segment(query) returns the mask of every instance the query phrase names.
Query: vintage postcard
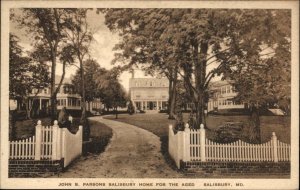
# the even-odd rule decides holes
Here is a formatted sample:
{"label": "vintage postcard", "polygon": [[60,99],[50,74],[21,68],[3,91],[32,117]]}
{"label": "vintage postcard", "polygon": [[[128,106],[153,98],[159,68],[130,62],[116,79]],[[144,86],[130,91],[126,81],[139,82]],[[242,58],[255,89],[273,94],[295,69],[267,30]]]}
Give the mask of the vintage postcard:
{"label": "vintage postcard", "polygon": [[79,1],[75,0],[57,1],[1,1],[1,172],[0,189],[297,189],[299,184],[299,1],[104,1]]}

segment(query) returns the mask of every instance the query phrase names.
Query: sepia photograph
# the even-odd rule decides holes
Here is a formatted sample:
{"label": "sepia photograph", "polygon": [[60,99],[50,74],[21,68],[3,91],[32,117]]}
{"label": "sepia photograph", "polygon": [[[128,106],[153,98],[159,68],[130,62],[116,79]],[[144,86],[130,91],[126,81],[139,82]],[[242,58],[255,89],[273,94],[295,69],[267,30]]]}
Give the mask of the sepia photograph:
{"label": "sepia photograph", "polygon": [[297,189],[299,185],[299,63],[299,2],[244,1],[228,2],[207,1],[202,3],[195,1],[164,2],[130,1],[126,2],[108,1],[54,1],[53,4],[39,1],[3,1],[1,11],[1,45],[1,188],[112,189]]}

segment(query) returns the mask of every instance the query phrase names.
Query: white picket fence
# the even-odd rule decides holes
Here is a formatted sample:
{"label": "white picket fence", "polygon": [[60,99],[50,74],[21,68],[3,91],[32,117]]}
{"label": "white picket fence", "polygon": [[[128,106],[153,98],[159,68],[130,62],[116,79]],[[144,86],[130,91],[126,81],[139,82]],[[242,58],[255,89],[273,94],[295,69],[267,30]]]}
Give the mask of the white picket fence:
{"label": "white picket fence", "polygon": [[212,141],[206,138],[205,133],[204,125],[202,124],[199,130],[194,130],[190,129],[187,123],[184,131],[178,131],[175,135],[172,125],[169,126],[169,153],[176,163],[176,164],[179,169],[181,160],[185,162],[190,161],[199,161],[203,162],[210,161],[233,162],[271,162],[290,161],[290,157],[291,153],[290,145],[279,141],[276,136],[275,132],[272,133],[272,137],[270,141],[266,143],[260,144],[250,144],[239,140],[235,142],[226,144],[218,143]]}
{"label": "white picket fence", "polygon": [[19,159],[42,160],[60,160],[64,157],[64,168],[74,159],[82,153],[82,126],[79,126],[79,129],[75,135],[71,133],[65,128],[59,128],[57,121],[54,121],[54,126],[42,126],[41,120],[39,120],[36,127],[35,136],[17,141],[9,141],[9,148],[10,152],[9,157],[11,159]]}

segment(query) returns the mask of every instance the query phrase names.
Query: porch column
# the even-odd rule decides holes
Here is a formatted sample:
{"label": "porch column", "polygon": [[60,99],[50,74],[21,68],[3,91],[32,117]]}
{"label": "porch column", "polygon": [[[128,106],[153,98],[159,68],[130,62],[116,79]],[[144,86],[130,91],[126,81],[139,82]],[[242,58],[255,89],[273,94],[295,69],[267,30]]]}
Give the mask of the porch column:
{"label": "porch column", "polygon": [[156,110],[159,110],[158,100],[157,102],[156,100]]}
{"label": "porch column", "polygon": [[162,105],[164,104],[162,104],[163,102],[162,100],[160,103],[160,108],[163,109]]}
{"label": "porch column", "polygon": [[42,110],[42,99],[38,99],[40,100],[39,103],[39,109]]}
{"label": "porch column", "polygon": [[134,109],[136,109],[136,103],[137,102],[133,101],[132,102]]}
{"label": "porch column", "polygon": [[143,105],[144,107],[144,104],[142,100],[141,103],[141,110],[144,110]]}
{"label": "porch column", "polygon": [[148,110],[148,101],[145,101],[146,106],[145,104],[145,110]]}

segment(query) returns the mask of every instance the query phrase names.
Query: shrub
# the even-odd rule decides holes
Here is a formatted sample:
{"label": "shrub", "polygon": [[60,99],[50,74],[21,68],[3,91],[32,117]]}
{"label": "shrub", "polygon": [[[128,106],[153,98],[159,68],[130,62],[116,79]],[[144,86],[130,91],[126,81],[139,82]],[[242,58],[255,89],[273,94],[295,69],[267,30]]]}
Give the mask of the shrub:
{"label": "shrub", "polygon": [[230,143],[238,140],[241,139],[243,128],[243,127],[242,123],[238,122],[229,122],[231,123],[226,123],[218,128],[218,129],[214,131],[215,133],[214,137],[214,141],[218,142],[219,143]]}
{"label": "shrub", "polygon": [[128,105],[128,109],[127,110],[130,115],[132,115],[134,112],[135,111],[134,108],[132,101],[130,101]]}

